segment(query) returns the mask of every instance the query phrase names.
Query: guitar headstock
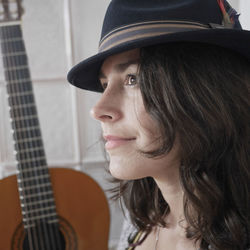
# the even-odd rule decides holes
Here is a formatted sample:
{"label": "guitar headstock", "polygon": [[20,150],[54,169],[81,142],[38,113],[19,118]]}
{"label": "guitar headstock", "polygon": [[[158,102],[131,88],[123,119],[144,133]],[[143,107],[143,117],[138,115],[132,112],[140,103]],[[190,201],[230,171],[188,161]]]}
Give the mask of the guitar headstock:
{"label": "guitar headstock", "polygon": [[21,1],[23,0],[0,0],[0,23],[15,21],[17,21],[21,20],[21,17],[23,13],[23,9],[21,5]]}

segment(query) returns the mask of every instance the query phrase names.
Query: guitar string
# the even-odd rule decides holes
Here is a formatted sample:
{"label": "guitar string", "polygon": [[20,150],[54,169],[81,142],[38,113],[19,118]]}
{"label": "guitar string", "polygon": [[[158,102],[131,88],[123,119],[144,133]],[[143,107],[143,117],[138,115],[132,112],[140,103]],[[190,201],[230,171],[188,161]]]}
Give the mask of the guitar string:
{"label": "guitar string", "polygon": [[[59,228],[54,227],[53,225],[49,225],[45,224],[46,222],[46,218],[44,221],[44,224],[42,218],[40,221],[42,222],[38,227],[42,224],[44,231],[46,239],[45,243],[48,243],[50,249],[51,245],[53,247],[51,248],[58,250],[57,246],[60,249],[62,249],[59,233]],[[40,190],[39,195],[43,190],[44,189],[46,193],[50,190],[53,191],[52,189],[50,179],[51,178],[47,177],[42,176],[40,184],[38,179],[36,179],[37,185]],[[46,214],[46,206],[49,207],[49,202],[47,201],[45,202],[39,203],[38,207],[41,208],[42,206],[42,213],[39,214],[42,216],[44,212],[45,216]],[[43,151],[44,157],[44,162],[43,167],[47,166],[45,154],[45,151]],[[46,183],[46,181],[51,186],[48,187],[44,186],[44,188],[40,186],[41,183],[41,185]],[[47,172],[49,174],[48,168],[47,167],[43,169],[43,174]],[[41,133],[40,136],[40,143],[42,148],[43,145]],[[30,151],[32,152],[32,158],[34,155],[34,159],[36,157],[34,151]],[[38,171],[35,171],[35,176],[38,177]],[[35,105],[35,98],[33,95],[34,100],[33,101],[33,105],[34,103]],[[37,118],[37,122],[39,126],[39,124],[38,117]],[[26,83],[21,83],[22,86]],[[36,168],[31,168],[36,170],[38,169]],[[49,229],[48,231],[47,229],[47,225]],[[56,242],[53,242],[55,238]],[[35,109],[37,107],[34,105]],[[40,195],[40,200],[42,200]],[[32,127],[32,124],[28,124],[31,125]],[[32,84],[31,87],[32,89]]]}
{"label": "guitar string", "polygon": [[[14,110],[13,107],[14,103],[13,92],[11,84],[11,74],[9,70],[7,69],[5,73],[6,75],[6,83],[9,87],[9,91],[7,87],[7,89],[9,96],[10,113],[12,109],[12,112],[11,117],[12,121],[12,125],[14,130],[13,132],[18,130],[17,129],[17,125],[15,121],[18,111]],[[7,54],[9,54],[11,50],[8,43],[3,43],[3,46],[5,46],[5,52],[4,50],[3,55],[6,65],[6,67],[12,66],[11,57]],[[30,228],[27,229],[29,248],[32,250],[34,249],[34,244],[36,244],[36,240],[34,239]],[[21,180],[18,184],[19,189],[21,186],[23,192],[18,191],[23,197],[23,198],[22,202],[27,204],[26,199],[26,195],[24,195],[24,182]],[[2,31],[3,33],[3,37],[8,38],[12,36],[9,33],[8,27],[3,27]],[[15,142],[16,152],[20,152],[20,148],[18,142],[18,133],[16,132],[15,138]],[[24,210],[25,215],[22,216],[26,219],[27,211],[27,205],[24,205],[23,212]],[[21,179],[23,179],[23,173],[18,168],[19,171],[18,176],[18,180],[21,176]],[[21,169],[21,164],[20,160],[21,159],[16,159],[19,166]],[[18,92],[16,90],[16,86],[14,84],[14,92]],[[10,81],[9,83],[7,82]],[[14,133],[13,136],[14,138]],[[17,158],[17,154],[16,157]]]}
{"label": "guitar string", "polygon": [[[40,222],[41,223],[36,224],[37,230],[33,233],[38,233],[39,239],[39,246],[43,249],[47,249],[50,247],[48,234],[46,226],[43,222],[42,224],[40,219],[36,220]],[[32,166],[32,162],[31,160],[30,164],[32,171],[32,177],[34,177],[33,181],[29,182],[36,185],[34,185],[34,190],[38,190],[38,194],[36,198],[37,200],[42,198],[38,195],[42,193],[42,189],[40,186],[39,180],[36,177],[38,176],[38,172],[36,166]],[[37,162],[37,156],[35,155],[35,151],[32,150],[27,154],[35,161],[33,162]],[[26,95],[25,98],[27,102],[32,101],[33,106],[31,109],[33,108],[34,110],[34,99],[32,100],[30,99],[35,97],[31,96],[33,95]],[[30,214],[32,214],[32,216],[42,216],[42,213],[36,212]],[[39,209],[42,207],[39,202],[38,204],[36,204],[35,208]],[[33,124],[32,124],[31,120],[28,119],[29,127],[32,127]],[[28,115],[32,115],[37,110],[30,111],[32,113],[27,112]],[[33,137],[31,130],[26,131],[32,136],[29,137]],[[24,88],[25,83],[21,83],[21,87],[23,85]],[[21,74],[23,79],[27,77],[25,75],[25,77]],[[30,79],[30,75],[26,78]],[[30,88],[32,88],[31,82],[30,84]],[[41,210],[44,211],[44,209]],[[44,237],[44,242],[43,240]]]}
{"label": "guitar string", "polygon": [[[45,250],[50,248],[49,238],[47,228],[45,223],[43,223],[43,220],[38,217],[41,216],[41,218],[43,213],[38,211],[45,211],[42,204],[38,202],[34,207],[39,210],[31,213],[31,216],[37,217],[38,219],[34,219],[34,221],[39,221],[39,223],[34,223],[36,224],[34,228],[33,229],[35,235],[36,233],[39,238],[39,250],[41,249],[45,249]],[[38,168],[33,165],[37,165],[38,162],[41,163],[41,161],[37,161],[37,156],[35,155],[35,151],[31,150],[26,154],[33,159],[35,163],[32,164],[32,160],[29,164],[29,169],[31,169],[33,180],[30,181],[31,185],[36,184],[34,185],[34,189],[37,193],[36,200],[42,201],[41,196],[42,189],[40,185],[38,178],[37,180],[38,173],[37,169]],[[34,115],[34,113],[37,115],[34,104],[34,100],[32,95],[25,95],[24,99],[28,102],[33,102],[33,107],[30,108],[29,113],[27,108],[27,115]],[[31,130],[28,130],[27,133],[29,135],[29,139],[33,137]],[[27,78],[27,76],[23,77],[25,73],[20,73],[21,77],[22,78],[26,78],[31,79],[30,78],[29,74]],[[30,119],[28,119],[28,126],[31,127],[33,125]],[[21,85],[24,88],[25,83],[21,83]],[[31,81],[30,79],[30,82],[30,88],[32,88]],[[22,45],[24,48],[24,43]],[[37,120],[38,122],[38,118],[36,118]],[[33,108],[33,111],[31,111],[32,109]],[[23,71],[18,71],[21,72]],[[30,99],[32,98],[33,100]]]}
{"label": "guitar string", "polygon": [[[36,223],[35,226],[31,226],[30,229],[32,237],[33,236],[35,244],[35,247],[40,250],[40,249],[44,249],[46,250],[43,245],[43,241],[39,240],[42,237],[38,237],[41,235],[41,229],[38,224],[38,228],[36,228]],[[14,78],[15,79],[19,79],[19,76],[21,76],[20,71],[15,70],[14,66],[18,64],[16,56],[13,56],[14,61],[14,65],[10,64],[14,69],[14,70],[9,72],[10,76],[14,76],[15,77],[10,77],[10,79]],[[29,98],[25,95],[25,91],[24,90],[24,95],[17,95],[17,100],[18,100],[16,104],[22,106],[22,99],[26,101],[31,101],[26,99],[28,99]],[[26,110],[27,114],[26,115],[23,109],[18,107],[16,110],[19,117],[23,117],[27,116],[29,112]],[[27,193],[27,191],[24,182],[24,177],[22,173],[22,180],[24,189],[24,193],[32,194],[31,188],[30,190],[29,188]],[[27,208],[25,215],[27,221],[32,224],[33,221],[29,218]],[[32,134],[30,130],[23,131],[24,135],[27,131],[27,137],[30,138],[32,137]],[[21,118],[20,122],[22,128],[24,127],[25,129],[25,121],[26,119],[22,120]],[[24,89],[24,85],[19,84],[17,85],[18,84],[14,85],[15,88],[19,88],[19,90],[23,87]],[[18,26],[13,26],[11,27],[14,31],[18,31]],[[29,168],[33,169],[32,166],[32,161],[31,161],[27,164]],[[15,42],[14,44],[14,51],[18,51],[18,49]],[[35,158],[32,151],[31,152],[31,159],[35,159]],[[31,125],[29,119],[27,119],[27,124],[29,126]],[[26,156],[30,153],[24,153],[25,157]],[[10,37],[13,37],[13,34],[11,34]],[[21,154],[20,156],[20,162],[21,160]],[[27,205],[27,201],[26,203],[26,207]]]}
{"label": "guitar string", "polygon": [[[21,171],[21,175],[22,179],[21,181],[23,184],[22,188],[23,186],[22,192],[26,202],[25,203],[26,210],[24,216],[26,220],[25,224],[32,224],[32,221],[29,220],[28,211],[27,199],[27,195],[28,195],[32,193],[28,188],[28,193],[25,187],[24,178],[25,180],[23,171],[24,165],[21,161],[22,160],[21,153],[20,153],[19,158],[20,163],[19,175]],[[39,247],[38,244],[37,234],[32,227],[28,227],[30,232],[31,236],[29,240],[29,237],[28,240],[29,244],[31,245],[30,239],[31,239],[34,243],[34,246],[31,247],[33,247],[37,249]],[[24,117],[24,114],[22,109],[15,109],[13,108],[13,114],[19,117]],[[17,59],[14,55],[8,58],[10,58],[10,64],[9,62],[10,67],[17,65]],[[9,76],[10,80],[13,79],[18,79],[18,72],[13,71],[13,72],[9,71]],[[13,104],[16,99],[16,105],[21,104],[22,100],[22,96],[20,95],[16,95],[18,96],[12,98]],[[18,89],[20,92],[20,84],[15,84],[14,87],[15,90],[14,93],[18,93]],[[25,118],[22,122],[22,120],[19,121],[21,126],[19,127],[25,127]],[[20,138],[21,133],[16,132],[17,141],[17,143]],[[8,48],[8,53],[9,53],[13,50],[12,48]],[[15,26],[10,26],[10,29],[15,29]],[[8,37],[13,37],[13,34],[9,34]],[[17,113],[15,114],[14,113],[15,111]]]}

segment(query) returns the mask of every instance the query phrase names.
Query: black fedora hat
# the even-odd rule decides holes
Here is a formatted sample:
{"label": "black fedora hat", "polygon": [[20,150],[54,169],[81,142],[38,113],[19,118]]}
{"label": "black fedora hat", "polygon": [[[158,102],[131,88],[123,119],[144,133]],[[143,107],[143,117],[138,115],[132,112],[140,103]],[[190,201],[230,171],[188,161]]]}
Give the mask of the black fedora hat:
{"label": "black fedora hat", "polygon": [[132,49],[158,44],[173,42],[195,42],[212,44],[233,50],[245,56],[250,60],[250,31],[242,30],[236,11],[224,0],[112,0],[107,10],[103,24],[101,37],[99,45],[99,50],[97,54],[81,62],[72,68],[68,74],[68,81],[72,84],[83,89],[99,92],[103,91],[98,78],[100,68],[103,62],[108,56]]}

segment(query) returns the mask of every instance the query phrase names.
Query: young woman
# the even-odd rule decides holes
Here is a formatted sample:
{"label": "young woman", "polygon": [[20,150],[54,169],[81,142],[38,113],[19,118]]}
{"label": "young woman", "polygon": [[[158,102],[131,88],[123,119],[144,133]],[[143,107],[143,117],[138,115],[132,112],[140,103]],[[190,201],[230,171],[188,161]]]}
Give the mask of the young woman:
{"label": "young woman", "polygon": [[227,2],[214,0],[170,1],[113,0],[107,10],[98,54],[82,62],[70,71],[68,78],[70,82],[78,87],[102,93],[101,98],[91,111],[92,116],[101,122],[106,149],[110,158],[110,173],[121,182],[116,197],[122,198],[129,214],[129,220],[134,227],[129,226],[129,238],[125,232],[121,240],[125,242],[123,249],[150,250],[192,250],[196,249],[233,250],[243,250],[250,249],[250,160],[249,156],[250,130],[250,95],[250,62],[250,32],[241,29],[236,13]]}

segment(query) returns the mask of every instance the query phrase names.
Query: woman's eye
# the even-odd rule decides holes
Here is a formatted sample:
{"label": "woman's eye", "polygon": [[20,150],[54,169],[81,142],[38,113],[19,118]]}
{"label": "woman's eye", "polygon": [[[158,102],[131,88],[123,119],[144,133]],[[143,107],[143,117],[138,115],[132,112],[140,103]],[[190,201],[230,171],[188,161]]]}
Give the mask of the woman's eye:
{"label": "woman's eye", "polygon": [[101,84],[103,88],[104,91],[106,89],[108,84],[106,83],[101,83]]}
{"label": "woman's eye", "polygon": [[131,75],[127,75],[126,81],[126,85],[132,86],[137,84],[137,80],[135,75],[129,74]]}

